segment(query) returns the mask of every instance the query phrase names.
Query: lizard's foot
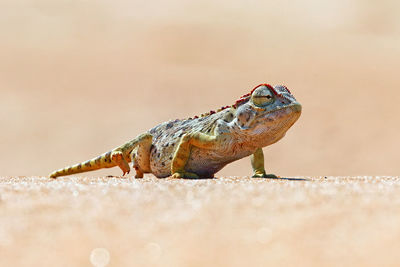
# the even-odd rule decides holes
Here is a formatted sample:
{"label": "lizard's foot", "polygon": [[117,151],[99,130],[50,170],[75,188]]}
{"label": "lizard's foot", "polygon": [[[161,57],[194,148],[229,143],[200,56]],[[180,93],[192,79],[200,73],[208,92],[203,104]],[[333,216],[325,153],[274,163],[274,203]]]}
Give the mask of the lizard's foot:
{"label": "lizard's foot", "polygon": [[118,151],[114,151],[113,153],[112,151],[111,157],[112,161],[118,166],[120,167],[123,172],[123,175],[127,174],[130,172],[130,168],[126,160],[124,159],[123,154],[122,152]]}
{"label": "lizard's foot", "polygon": [[255,174],[251,177],[254,178],[280,178],[280,177],[273,174],[266,174],[265,172],[263,173],[253,173]]}
{"label": "lizard's foot", "polygon": [[171,177],[172,178],[186,178],[193,179],[197,179],[200,177],[197,174],[189,172],[182,171],[178,171],[178,172],[173,173]]}
{"label": "lizard's foot", "polygon": [[135,178],[143,178],[144,176],[143,172],[137,167],[135,167],[136,173]]}

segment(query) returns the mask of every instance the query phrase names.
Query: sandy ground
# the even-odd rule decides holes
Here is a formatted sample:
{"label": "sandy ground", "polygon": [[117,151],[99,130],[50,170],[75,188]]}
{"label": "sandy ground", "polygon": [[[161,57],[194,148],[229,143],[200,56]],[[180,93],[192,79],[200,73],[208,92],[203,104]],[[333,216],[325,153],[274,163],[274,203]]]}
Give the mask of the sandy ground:
{"label": "sandy ground", "polygon": [[0,177],[0,266],[199,266],[400,266],[400,257],[398,250],[400,243],[400,177],[303,177],[304,180],[253,179],[246,177],[223,177],[201,180],[168,180],[147,176],[143,179],[136,179],[72,177],[53,180],[41,177]]}

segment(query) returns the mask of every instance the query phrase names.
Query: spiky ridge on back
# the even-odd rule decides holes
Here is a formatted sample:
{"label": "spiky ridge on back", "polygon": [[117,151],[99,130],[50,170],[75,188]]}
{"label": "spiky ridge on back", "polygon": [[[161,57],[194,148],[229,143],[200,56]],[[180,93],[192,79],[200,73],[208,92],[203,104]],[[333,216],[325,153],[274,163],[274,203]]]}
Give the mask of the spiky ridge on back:
{"label": "spiky ridge on back", "polygon": [[269,84],[263,83],[265,84],[260,84],[255,87],[248,93],[242,96],[237,100],[236,100],[235,104],[221,107],[216,111],[212,110],[206,113],[204,113],[199,116],[195,116],[192,118],[187,118],[190,119],[196,119],[200,117],[203,117],[211,115],[215,113],[231,107],[235,109],[242,104],[248,101],[250,98],[252,94],[257,88],[261,86],[265,86],[271,90],[275,95],[279,95],[273,87]]}

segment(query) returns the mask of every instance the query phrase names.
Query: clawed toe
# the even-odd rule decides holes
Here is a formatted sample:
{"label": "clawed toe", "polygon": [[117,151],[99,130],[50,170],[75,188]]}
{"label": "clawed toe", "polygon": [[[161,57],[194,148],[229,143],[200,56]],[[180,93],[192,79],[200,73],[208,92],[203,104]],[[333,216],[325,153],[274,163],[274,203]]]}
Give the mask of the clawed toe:
{"label": "clawed toe", "polygon": [[137,178],[143,178],[144,177],[144,173],[137,167],[135,167],[136,173],[135,178],[139,179]]}
{"label": "clawed toe", "polygon": [[273,174],[260,173],[256,173],[251,177],[254,178],[278,178],[280,177]]}
{"label": "clawed toe", "polygon": [[176,172],[170,176],[172,177],[170,178],[184,178],[193,179],[197,179],[200,177],[197,174],[188,172]]}

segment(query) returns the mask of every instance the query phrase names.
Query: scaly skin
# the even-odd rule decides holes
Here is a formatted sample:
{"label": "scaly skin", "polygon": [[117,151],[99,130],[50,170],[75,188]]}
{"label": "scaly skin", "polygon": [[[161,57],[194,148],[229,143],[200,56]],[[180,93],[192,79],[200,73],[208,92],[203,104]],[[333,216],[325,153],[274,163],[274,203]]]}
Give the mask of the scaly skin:
{"label": "scaly skin", "polygon": [[284,136],[286,132],[297,120],[301,113],[301,106],[286,87],[280,85],[273,87],[267,84],[261,84],[256,87],[248,94],[241,97],[234,105],[223,107],[217,111],[211,111],[198,117],[179,120],[168,121],[157,126],[127,143],[91,160],[73,166],[58,170],[50,174],[52,178],[104,168],[119,166],[125,175],[130,172],[129,162],[133,162],[133,166],[136,171],[136,178],[142,178],[144,173],[151,173],[160,178],[171,176],[175,178],[188,178],[211,177],[229,163],[247,156],[251,156],[251,163],[253,170],[253,177],[275,178],[274,174],[266,174],[264,167],[264,158],[262,148],[278,141]]}

